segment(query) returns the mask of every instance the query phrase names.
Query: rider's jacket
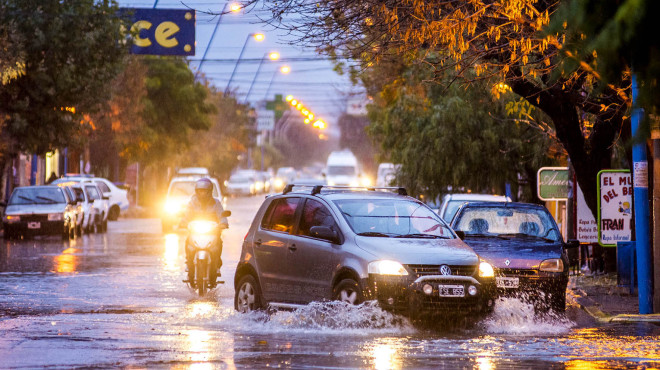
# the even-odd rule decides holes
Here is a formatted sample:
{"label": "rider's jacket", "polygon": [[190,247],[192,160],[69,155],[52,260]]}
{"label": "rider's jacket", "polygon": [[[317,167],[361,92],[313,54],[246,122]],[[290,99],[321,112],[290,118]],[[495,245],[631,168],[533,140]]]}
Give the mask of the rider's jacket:
{"label": "rider's jacket", "polygon": [[203,203],[199,201],[197,195],[193,195],[187,206],[181,221],[181,226],[186,227],[190,221],[197,220],[204,220],[215,221],[219,223],[221,228],[228,228],[228,221],[226,217],[222,217],[221,215],[224,210],[222,204],[218,199],[214,198],[212,202],[207,202]]}

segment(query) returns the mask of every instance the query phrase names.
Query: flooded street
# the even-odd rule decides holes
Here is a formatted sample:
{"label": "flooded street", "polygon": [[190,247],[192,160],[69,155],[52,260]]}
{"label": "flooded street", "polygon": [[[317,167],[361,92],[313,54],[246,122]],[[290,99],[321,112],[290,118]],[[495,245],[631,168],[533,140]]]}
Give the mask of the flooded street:
{"label": "flooded street", "polygon": [[123,219],[110,223],[108,234],[88,234],[69,243],[56,238],[3,242],[0,252],[0,368],[62,367],[131,367],[218,368],[312,367],[389,369],[394,368],[565,368],[576,369],[660,367],[660,327],[649,324],[598,324],[573,304],[564,318],[535,318],[531,308],[514,299],[499,302],[493,315],[470,330],[448,333],[412,327],[405,319],[384,312],[372,304],[354,307],[339,303],[315,303],[293,312],[238,314],[233,309],[233,277],[243,238],[263,197],[230,199],[228,207],[232,212],[229,229],[223,233],[224,245],[222,275],[225,282],[201,300],[181,281],[184,277],[183,232],[162,235],[158,219]]}

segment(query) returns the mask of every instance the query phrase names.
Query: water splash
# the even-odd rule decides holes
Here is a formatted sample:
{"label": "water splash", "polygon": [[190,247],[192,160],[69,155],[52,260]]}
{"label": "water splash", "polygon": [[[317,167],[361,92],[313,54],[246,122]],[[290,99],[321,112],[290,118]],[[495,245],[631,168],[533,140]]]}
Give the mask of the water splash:
{"label": "water splash", "polygon": [[540,312],[534,309],[534,305],[519,298],[499,298],[496,303],[493,314],[480,323],[486,332],[496,334],[539,335],[547,334],[552,335],[568,333],[576,324],[564,316],[551,311],[545,312]]}

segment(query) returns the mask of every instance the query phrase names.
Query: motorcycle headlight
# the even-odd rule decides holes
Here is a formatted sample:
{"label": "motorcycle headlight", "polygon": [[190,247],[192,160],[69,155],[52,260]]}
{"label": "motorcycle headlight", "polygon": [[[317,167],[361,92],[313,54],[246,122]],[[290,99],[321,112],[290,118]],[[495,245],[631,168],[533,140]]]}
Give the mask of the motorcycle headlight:
{"label": "motorcycle headlight", "polygon": [[494,270],[492,266],[492,265],[487,262],[483,261],[481,261],[479,265],[479,276],[482,277],[494,277]]}
{"label": "motorcycle headlight", "polygon": [[407,270],[399,262],[388,260],[380,260],[369,263],[368,268],[368,274],[389,275],[403,276],[408,275]]}
{"label": "motorcycle headlight", "polygon": [[215,222],[209,221],[193,221],[189,223],[189,227],[190,231],[196,234],[207,234],[213,231],[215,228],[217,224]]}
{"label": "motorcycle headlight", "polygon": [[59,221],[63,220],[63,214],[59,213],[50,213],[52,214],[48,214],[48,221]]}
{"label": "motorcycle headlight", "polygon": [[4,222],[7,223],[11,223],[20,222],[20,216],[18,215],[6,215],[4,218]]}
{"label": "motorcycle headlight", "polygon": [[275,187],[280,188],[284,186],[284,184],[283,180],[279,179],[276,179],[274,183]]}
{"label": "motorcycle headlight", "polygon": [[562,260],[560,259],[546,259],[541,262],[540,267],[539,266],[540,271],[553,272],[563,272],[564,270],[564,265]]}

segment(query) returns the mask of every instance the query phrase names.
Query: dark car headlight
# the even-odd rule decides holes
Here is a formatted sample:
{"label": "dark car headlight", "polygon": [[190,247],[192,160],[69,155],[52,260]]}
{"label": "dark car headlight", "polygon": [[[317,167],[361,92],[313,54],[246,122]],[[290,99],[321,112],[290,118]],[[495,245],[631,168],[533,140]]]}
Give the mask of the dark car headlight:
{"label": "dark car headlight", "polygon": [[560,259],[546,259],[541,262],[539,269],[540,271],[551,272],[563,272],[564,270],[564,265],[562,260]]}

